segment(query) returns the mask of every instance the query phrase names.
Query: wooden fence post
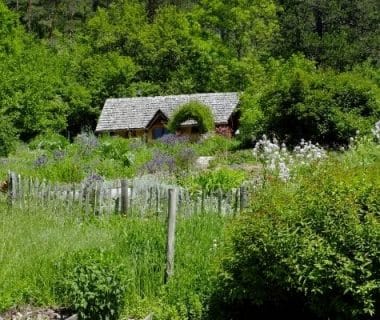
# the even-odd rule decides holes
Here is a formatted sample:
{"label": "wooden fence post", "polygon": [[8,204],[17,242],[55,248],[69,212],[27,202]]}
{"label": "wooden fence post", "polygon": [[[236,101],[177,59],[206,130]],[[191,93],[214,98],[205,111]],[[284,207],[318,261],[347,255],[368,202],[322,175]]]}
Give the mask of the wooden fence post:
{"label": "wooden fence post", "polygon": [[222,200],[223,196],[222,191],[221,189],[218,189],[217,198],[218,196],[218,214],[221,215],[222,213]]}
{"label": "wooden fence post", "polygon": [[130,214],[133,214],[134,197],[134,183],[132,179],[132,183],[130,185],[130,191],[129,204],[129,208]]}
{"label": "wooden fence post", "polygon": [[8,203],[11,207],[14,203],[17,195],[16,192],[17,177],[16,174],[10,171],[8,173]]}
{"label": "wooden fence post", "polygon": [[156,186],[155,199],[155,206],[156,216],[159,216],[160,208],[160,190],[158,185]]}
{"label": "wooden fence post", "polygon": [[164,280],[166,284],[174,273],[174,262],[175,240],[176,214],[177,212],[176,208],[177,200],[177,189],[169,189],[168,208],[168,217],[167,240],[166,264],[165,280]]}
{"label": "wooden fence post", "polygon": [[204,214],[205,212],[205,190],[206,189],[202,188],[201,199],[201,213]]}
{"label": "wooden fence post", "polygon": [[234,215],[236,215],[239,209],[239,189],[237,188],[234,195],[234,212],[233,210]]}
{"label": "wooden fence post", "polygon": [[246,208],[248,207],[248,197],[247,188],[243,186],[241,186],[240,189],[240,212],[241,212]]}
{"label": "wooden fence post", "polygon": [[128,182],[126,179],[122,179],[121,182],[121,214],[127,215],[128,213],[129,202],[128,187]]}

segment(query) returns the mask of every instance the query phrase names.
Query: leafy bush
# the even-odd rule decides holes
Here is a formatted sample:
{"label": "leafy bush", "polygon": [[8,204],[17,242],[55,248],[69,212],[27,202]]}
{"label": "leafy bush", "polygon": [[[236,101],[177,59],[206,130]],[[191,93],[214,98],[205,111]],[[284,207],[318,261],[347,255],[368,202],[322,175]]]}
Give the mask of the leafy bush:
{"label": "leafy bush", "polygon": [[127,139],[119,137],[109,137],[101,139],[100,152],[103,157],[121,161],[123,165],[128,166],[133,163],[133,157],[131,152],[129,151],[130,149],[129,145],[130,143]]}
{"label": "leafy bush", "polygon": [[295,184],[274,183],[256,195],[251,205],[251,212],[241,217],[232,230],[231,252],[224,264],[224,273],[216,293],[213,319],[240,319],[247,315],[265,318],[280,317],[319,319],[378,319],[380,312],[380,168],[380,150],[375,147],[366,147],[367,152],[356,157],[357,150],[351,150],[343,159],[333,160],[323,166],[304,168],[304,173]]}
{"label": "leafy bush", "polygon": [[198,125],[199,131],[201,133],[212,131],[214,127],[214,120],[213,115],[211,111],[208,107],[203,104],[196,101],[192,101],[179,107],[174,113],[168,123],[168,128],[171,132],[175,132],[180,126],[184,122],[191,119],[196,121]]}
{"label": "leafy bush", "polygon": [[37,136],[29,143],[29,147],[32,149],[40,149],[52,151],[57,150],[63,150],[69,143],[67,139],[61,135],[57,133],[50,131],[43,134],[41,134]]}
{"label": "leafy bush", "polygon": [[237,148],[239,144],[240,143],[236,140],[219,135],[212,135],[211,137],[207,137],[201,141],[194,145],[194,147],[199,155],[204,156],[210,156],[219,153],[227,152],[233,150]]}
{"label": "leafy bush", "polygon": [[203,190],[207,192],[214,192],[220,190],[224,191],[228,191],[234,188],[240,187],[246,178],[246,174],[240,170],[235,170],[227,167],[223,167],[210,171],[202,172],[197,175],[184,178],[180,183],[193,192]]}
{"label": "leafy bush", "polygon": [[0,156],[7,156],[10,152],[14,150],[15,144],[18,140],[17,132],[16,131],[13,125],[7,119],[0,116]]}
{"label": "leafy bush", "polygon": [[41,177],[47,178],[51,181],[68,182],[66,183],[76,182],[80,182],[84,177],[86,173],[83,166],[84,164],[78,159],[73,157],[69,158],[56,159],[52,162],[46,155],[42,155],[37,158],[35,162],[36,170],[37,175]]}
{"label": "leafy bush", "polygon": [[357,74],[348,72],[340,74],[336,74],[332,72],[318,72],[309,65],[305,65],[300,58],[295,58],[280,66],[272,75],[267,77],[272,80],[258,89],[254,88],[243,97],[242,108],[243,112],[241,121],[242,138],[246,140],[254,139],[264,134],[275,135],[281,140],[289,144],[295,144],[303,138],[309,140],[332,146],[344,144],[348,144],[349,138],[355,135],[358,130],[363,133],[369,132],[373,124],[380,116],[380,107],[379,102],[380,92],[378,87],[373,82],[366,79]]}
{"label": "leafy bush", "polygon": [[67,306],[78,313],[79,319],[102,320],[118,320],[124,304],[124,297],[126,288],[125,281],[120,275],[121,267],[110,261],[110,257],[103,253],[96,250],[95,251],[76,253],[73,257],[69,257],[69,261],[58,266],[62,268],[64,265],[64,277],[59,284],[57,289],[57,293]]}
{"label": "leafy bush", "polygon": [[83,156],[88,156],[95,150],[99,147],[99,142],[97,138],[92,131],[86,131],[76,136],[74,140],[75,144],[78,148],[79,153]]}

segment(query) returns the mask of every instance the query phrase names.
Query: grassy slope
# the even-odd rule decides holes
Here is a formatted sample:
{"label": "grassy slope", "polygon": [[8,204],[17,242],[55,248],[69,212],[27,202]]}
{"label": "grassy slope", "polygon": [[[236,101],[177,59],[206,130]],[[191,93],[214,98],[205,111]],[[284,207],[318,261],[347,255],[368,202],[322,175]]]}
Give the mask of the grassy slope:
{"label": "grassy slope", "polygon": [[[161,318],[175,317],[190,304],[195,305],[196,312],[201,313],[201,301],[209,288],[215,269],[218,253],[214,240],[220,241],[226,219],[211,214],[179,219],[177,229],[176,264],[176,274],[168,286],[162,286],[165,263],[165,236],[166,228],[164,219],[155,219],[125,218],[117,216],[84,222],[76,214],[68,215],[57,212],[43,211],[30,213],[20,210],[7,211],[6,206],[0,206],[0,311],[18,304],[30,303],[44,305],[59,305],[54,296],[54,283],[59,276],[54,266],[65,255],[82,249],[101,248],[112,253],[116,263],[123,262],[125,275],[129,279],[127,297],[127,312],[140,316],[153,310],[158,314],[162,313]],[[188,301],[188,296],[193,294],[196,302]]]}

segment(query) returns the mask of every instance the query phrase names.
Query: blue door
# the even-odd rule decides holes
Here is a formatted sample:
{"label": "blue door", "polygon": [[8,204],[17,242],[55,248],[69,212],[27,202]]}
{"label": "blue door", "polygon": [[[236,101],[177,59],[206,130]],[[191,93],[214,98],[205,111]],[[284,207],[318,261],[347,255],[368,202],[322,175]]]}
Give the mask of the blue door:
{"label": "blue door", "polygon": [[153,128],[153,132],[152,133],[153,139],[157,139],[161,137],[167,133],[167,132],[166,128],[162,127],[156,127],[158,128]]}

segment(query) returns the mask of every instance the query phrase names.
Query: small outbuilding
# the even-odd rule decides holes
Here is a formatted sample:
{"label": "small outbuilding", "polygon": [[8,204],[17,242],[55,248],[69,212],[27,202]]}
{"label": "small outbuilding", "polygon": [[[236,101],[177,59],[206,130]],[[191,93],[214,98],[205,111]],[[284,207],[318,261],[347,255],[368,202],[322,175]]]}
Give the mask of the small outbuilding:
{"label": "small outbuilding", "polygon": [[[231,136],[237,130],[238,120],[237,108],[239,101],[239,95],[235,92],[228,93],[210,93],[179,95],[147,97],[117,98],[107,99],[104,106],[97,124],[96,133],[106,133],[116,134],[125,137],[141,137],[145,136],[148,139],[156,139],[161,137],[167,133],[166,125],[175,110],[185,104],[194,101],[198,102],[210,108],[214,118],[215,126],[216,131]],[[198,134],[197,123],[193,120],[189,119],[181,124],[179,133],[184,134],[194,135]]]}

